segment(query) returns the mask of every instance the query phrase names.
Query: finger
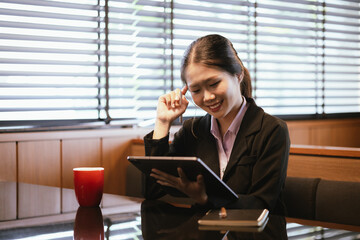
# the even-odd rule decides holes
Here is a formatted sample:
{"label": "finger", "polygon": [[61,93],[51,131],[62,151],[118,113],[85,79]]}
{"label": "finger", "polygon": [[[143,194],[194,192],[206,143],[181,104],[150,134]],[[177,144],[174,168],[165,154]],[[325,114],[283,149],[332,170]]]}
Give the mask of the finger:
{"label": "finger", "polygon": [[175,91],[175,96],[174,101],[175,99],[175,104],[176,106],[180,106],[181,104],[182,94],[180,89],[178,87]]}
{"label": "finger", "polygon": [[178,169],[177,167],[177,171],[179,176],[182,182],[183,181],[184,183],[184,181],[188,181],[188,180],[183,170],[181,170],[183,169],[179,167]]}
{"label": "finger", "polygon": [[175,185],[172,184],[168,182],[160,180],[157,180],[157,183],[163,186],[164,186],[174,187],[175,189]]}
{"label": "finger", "polygon": [[167,174],[157,169],[154,168],[152,169],[151,170],[150,176],[157,178],[160,178],[165,179],[166,177],[167,176],[163,176]]}
{"label": "finger", "polygon": [[177,177],[174,176],[170,174],[168,174],[164,172],[157,169],[152,169],[152,173],[156,174],[158,177],[159,178],[165,179],[172,182],[176,182],[177,181]]}
{"label": "finger", "polygon": [[182,95],[181,104],[182,105],[186,107],[187,107],[187,106],[189,102],[185,96],[186,95]]}
{"label": "finger", "polygon": [[157,178],[155,179],[160,179],[164,180],[165,178],[162,176],[155,173],[150,173],[150,177]]}
{"label": "finger", "polygon": [[199,174],[197,177],[197,181],[199,185],[204,185],[204,180],[203,175]]}
{"label": "finger", "polygon": [[175,91],[171,91],[170,93],[171,99],[171,107],[174,108],[175,108],[175,101],[176,95]]}
{"label": "finger", "polygon": [[175,100],[180,100],[181,96],[181,91],[178,87],[176,90],[175,88]]}
{"label": "finger", "polygon": [[188,90],[188,85],[186,84],[181,90],[182,95],[185,95]]}
{"label": "finger", "polygon": [[167,173],[155,168],[153,168],[152,167],[151,172],[154,173],[158,175],[167,176],[168,175],[169,176],[173,176],[169,174],[167,174]]}
{"label": "finger", "polygon": [[189,102],[188,101],[186,98],[186,95],[185,97],[187,90],[188,92],[188,85],[185,85],[181,90],[181,96],[180,105],[184,105],[187,106]]}
{"label": "finger", "polygon": [[166,106],[169,108],[171,107],[171,98],[170,94],[166,94],[164,97]]}
{"label": "finger", "polygon": [[163,176],[152,173],[149,175],[157,180],[157,182],[162,182],[162,186],[164,182],[165,183],[170,184],[172,185],[175,185],[176,183],[171,180],[173,179],[169,179],[164,177]]}

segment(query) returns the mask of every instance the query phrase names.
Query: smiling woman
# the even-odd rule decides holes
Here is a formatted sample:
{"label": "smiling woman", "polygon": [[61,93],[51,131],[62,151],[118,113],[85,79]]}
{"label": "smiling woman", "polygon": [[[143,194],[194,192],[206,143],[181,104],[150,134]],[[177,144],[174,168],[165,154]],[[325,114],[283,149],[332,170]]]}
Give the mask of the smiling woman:
{"label": "smiling woman", "polygon": [[[275,213],[284,214],[285,210],[282,195],[286,175],[290,143],[288,130],[285,122],[264,112],[251,97],[251,87],[249,74],[239,58],[232,44],[227,38],[217,35],[207,35],[196,40],[191,44],[185,53],[182,64],[182,79],[186,85],[181,94],[179,90],[168,93],[159,97],[157,108],[157,114],[154,130],[144,137],[146,155],[155,155],[195,156],[201,159],[238,195],[238,199],[226,204],[226,208],[265,208]],[[201,207],[210,208],[225,207],[219,203],[220,199],[210,199],[206,192],[203,175],[199,175],[195,181],[189,181],[182,169],[178,169],[178,176],[171,175],[154,168],[151,174],[145,176],[144,196],[150,199],[160,197],[167,193],[171,194],[165,187],[176,188],[191,198]],[[208,113],[204,116],[185,121],[182,127],[174,136],[174,140],[169,146],[169,132],[172,122],[187,110],[188,101],[184,95],[188,88],[196,105]]]}
{"label": "smiling woman", "polygon": [[230,75],[229,73],[219,70],[207,67],[204,65],[198,63],[194,63],[189,66],[186,71],[187,73],[185,77],[195,104],[216,118],[221,127],[220,130],[223,136],[240,109],[244,101],[240,96],[240,85],[243,80],[243,74],[239,75]]}

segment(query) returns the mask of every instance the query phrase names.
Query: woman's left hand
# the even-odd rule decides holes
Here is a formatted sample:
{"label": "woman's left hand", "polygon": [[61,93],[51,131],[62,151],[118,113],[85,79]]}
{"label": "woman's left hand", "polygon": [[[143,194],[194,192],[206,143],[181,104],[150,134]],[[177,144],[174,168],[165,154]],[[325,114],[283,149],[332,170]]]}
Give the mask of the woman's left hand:
{"label": "woman's left hand", "polygon": [[157,169],[152,169],[150,176],[155,178],[160,185],[172,187],[177,189],[184,193],[191,198],[195,200],[198,204],[202,204],[202,205],[207,203],[208,198],[203,177],[201,174],[197,176],[197,181],[190,181],[186,176],[184,172],[181,168],[177,168],[178,173],[179,177],[174,176],[166,173]]}

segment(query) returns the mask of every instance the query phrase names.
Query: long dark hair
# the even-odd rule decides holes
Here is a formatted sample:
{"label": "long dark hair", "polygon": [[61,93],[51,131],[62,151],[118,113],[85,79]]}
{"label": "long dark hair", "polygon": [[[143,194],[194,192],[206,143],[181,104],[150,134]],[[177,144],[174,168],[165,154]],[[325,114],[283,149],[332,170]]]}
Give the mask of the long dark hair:
{"label": "long dark hair", "polygon": [[220,35],[216,34],[208,35],[199,38],[190,44],[183,57],[181,68],[181,77],[182,81],[186,84],[185,73],[187,68],[189,64],[194,63],[200,63],[211,67],[215,67],[227,72],[232,75],[238,74],[240,75],[244,70],[244,77],[240,85],[241,93],[244,97],[251,98],[252,94],[251,80],[250,75],[248,71],[244,66],[232,44],[228,39]]}

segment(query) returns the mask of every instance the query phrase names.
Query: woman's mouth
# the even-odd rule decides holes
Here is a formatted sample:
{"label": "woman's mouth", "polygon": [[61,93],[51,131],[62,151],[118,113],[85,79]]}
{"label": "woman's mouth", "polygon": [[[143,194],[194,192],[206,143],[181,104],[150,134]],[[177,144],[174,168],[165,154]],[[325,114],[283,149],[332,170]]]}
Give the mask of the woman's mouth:
{"label": "woman's mouth", "polygon": [[212,112],[216,112],[220,110],[221,106],[223,101],[221,101],[217,103],[212,105],[208,106],[209,108]]}

